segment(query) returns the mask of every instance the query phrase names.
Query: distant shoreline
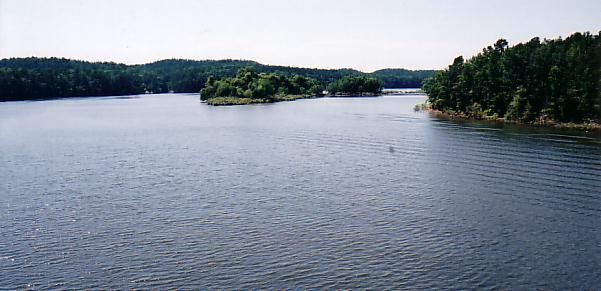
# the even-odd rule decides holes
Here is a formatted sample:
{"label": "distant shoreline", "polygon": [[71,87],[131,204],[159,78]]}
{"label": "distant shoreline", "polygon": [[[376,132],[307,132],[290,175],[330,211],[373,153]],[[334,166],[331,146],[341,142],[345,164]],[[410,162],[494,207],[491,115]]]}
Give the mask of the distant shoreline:
{"label": "distant shoreline", "polygon": [[[410,70],[398,68],[379,70],[369,73],[351,69],[325,69],[264,65],[255,61],[243,60],[203,60],[167,59],[146,64],[130,65],[107,62],[91,62],[60,58],[44,58],[31,57],[21,58],[0,59],[0,101],[18,101],[56,98],[73,97],[131,95],[149,93],[197,93],[204,88],[209,77],[219,80],[235,76],[239,70],[251,68],[257,73],[276,74],[289,77],[296,75],[317,80],[319,84],[326,85],[344,77],[363,76],[374,78],[382,82],[384,87],[393,88],[413,88],[421,86],[422,82],[435,74],[437,70]],[[299,94],[304,92],[294,91],[285,93]]]}

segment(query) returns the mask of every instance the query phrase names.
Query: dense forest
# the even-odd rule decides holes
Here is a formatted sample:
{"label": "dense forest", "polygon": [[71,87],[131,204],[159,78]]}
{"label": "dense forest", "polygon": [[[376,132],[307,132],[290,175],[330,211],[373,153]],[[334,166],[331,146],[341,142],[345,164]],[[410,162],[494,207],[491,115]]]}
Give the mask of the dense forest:
{"label": "dense forest", "polygon": [[389,69],[367,74],[351,69],[330,70],[263,65],[253,61],[237,60],[198,61],[190,60],[165,60],[142,65],[128,65],[112,63],[96,63],[58,58],[32,58],[16,58],[0,60],[0,101],[25,100],[58,97],[91,96],[123,95],[149,93],[184,92],[199,92],[210,76],[219,79],[235,76],[240,69],[251,67],[258,73],[271,73],[286,77],[301,76],[317,80],[323,87],[346,76],[365,76],[374,77],[382,81],[386,87],[419,87],[424,79],[433,75],[436,71],[412,71],[400,69]]}
{"label": "dense forest", "polygon": [[432,108],[451,113],[458,113],[477,118],[488,116],[495,116],[523,122],[538,122],[548,120],[563,122],[601,122],[601,33],[597,35],[586,33],[576,33],[565,39],[543,40],[534,38],[528,42],[509,47],[506,40],[500,39],[492,46],[487,47],[479,54],[467,60],[458,56],[446,70],[438,72],[430,79],[424,82],[423,89],[428,95]]}

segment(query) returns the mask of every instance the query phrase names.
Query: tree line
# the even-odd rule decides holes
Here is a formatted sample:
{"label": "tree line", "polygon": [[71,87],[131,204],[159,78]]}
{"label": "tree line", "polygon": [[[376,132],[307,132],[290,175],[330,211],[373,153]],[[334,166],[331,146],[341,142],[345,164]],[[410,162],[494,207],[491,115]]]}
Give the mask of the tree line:
{"label": "tree line", "polygon": [[257,73],[270,73],[286,77],[301,76],[315,80],[324,86],[348,76],[367,76],[376,78],[384,82],[385,87],[418,87],[424,79],[433,75],[435,71],[413,71],[398,69],[382,70],[367,74],[351,69],[339,69],[335,70],[303,68],[264,65],[256,62],[243,60],[210,60],[200,61],[171,59],[140,65],[128,65],[106,62],[90,62],[58,58],[31,58],[0,59],[0,101],[25,100],[59,97],[123,95],[150,93],[165,93],[169,92],[184,93],[199,92],[211,75],[215,79],[233,77],[242,69],[250,67]]}
{"label": "tree line", "polygon": [[358,95],[360,96],[366,94],[377,95],[381,93],[383,86],[383,82],[377,79],[364,76],[349,76],[340,79],[331,83],[327,86],[327,90],[329,94],[334,95]]}
{"label": "tree line", "polygon": [[455,112],[478,118],[486,116],[495,116],[525,122],[548,120],[563,122],[601,122],[601,32],[595,36],[589,33],[575,33],[565,39],[541,40],[537,37],[509,48],[507,40],[500,39],[492,46],[485,47],[482,52],[466,61],[463,57],[457,57],[446,70],[437,72],[434,76],[424,82],[423,89],[429,96],[428,100],[432,108],[447,112]]}

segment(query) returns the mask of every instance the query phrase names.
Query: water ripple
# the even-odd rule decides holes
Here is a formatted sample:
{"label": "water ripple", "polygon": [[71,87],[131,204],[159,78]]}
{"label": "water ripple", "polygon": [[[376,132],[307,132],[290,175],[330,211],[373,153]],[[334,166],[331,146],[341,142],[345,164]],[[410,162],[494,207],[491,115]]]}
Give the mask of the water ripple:
{"label": "water ripple", "polygon": [[[423,102],[423,96],[358,99],[319,99],[259,106],[215,108],[199,104],[193,95],[176,95],[166,99],[149,96],[130,99],[102,98],[0,105],[0,164],[0,222],[0,287],[10,289],[460,289],[594,289],[601,285],[601,230],[598,225],[601,217],[601,140],[595,136],[434,120],[426,114],[413,112],[413,105]],[[2,123],[6,115],[13,121]]]}

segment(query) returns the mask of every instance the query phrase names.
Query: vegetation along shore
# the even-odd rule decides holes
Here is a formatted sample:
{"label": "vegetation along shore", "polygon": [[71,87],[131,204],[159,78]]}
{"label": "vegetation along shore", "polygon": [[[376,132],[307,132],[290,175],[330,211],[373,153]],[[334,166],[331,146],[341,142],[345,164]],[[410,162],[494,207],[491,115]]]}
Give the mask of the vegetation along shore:
{"label": "vegetation along shore", "polygon": [[581,123],[567,122],[559,122],[547,119],[537,120],[528,122],[512,119],[504,118],[492,115],[493,116],[483,116],[477,117],[463,113],[451,111],[444,111],[436,109],[433,109],[429,103],[424,103],[415,105],[414,109],[416,112],[420,111],[427,112],[432,116],[440,119],[451,120],[469,120],[487,122],[506,125],[520,125],[534,127],[542,127],[562,129],[573,129],[596,132],[601,134],[601,124],[596,122],[585,122]]}
{"label": "vegetation along shore", "polygon": [[467,60],[457,57],[449,67],[424,82],[423,89],[428,96],[428,104],[434,113],[455,118],[469,118],[528,124],[543,126],[580,128],[590,130],[599,130],[601,122],[601,34],[576,33],[565,39],[542,40],[534,38],[528,42],[509,47],[508,42],[501,38],[492,46],[486,48],[479,54]]}

